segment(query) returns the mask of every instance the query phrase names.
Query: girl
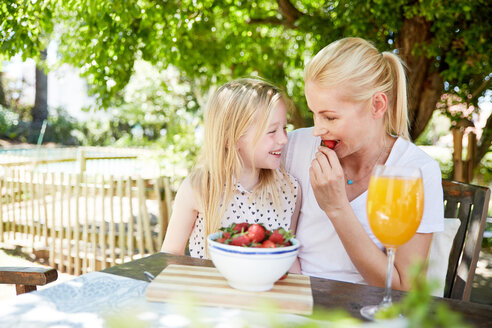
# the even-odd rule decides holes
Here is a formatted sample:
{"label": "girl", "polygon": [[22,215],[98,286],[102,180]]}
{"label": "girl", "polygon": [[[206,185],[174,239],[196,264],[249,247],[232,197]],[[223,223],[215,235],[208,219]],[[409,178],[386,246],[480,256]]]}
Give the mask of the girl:
{"label": "girl", "polygon": [[184,254],[188,239],[190,256],[206,259],[206,236],[217,231],[221,227],[240,222],[263,223],[270,230],[281,227],[295,231],[300,203],[300,189],[297,181],[280,167],[280,160],[283,148],[287,141],[286,130],[286,114],[288,99],[280,90],[268,83],[255,79],[240,79],[228,83],[221,87],[212,95],[205,118],[204,141],[200,163],[184,181],[177,192],[170,222],[161,251],[176,254]]}
{"label": "girl", "polygon": [[[372,233],[368,223],[366,211],[367,191],[372,170],[378,164],[419,167],[422,171],[424,184],[424,211],[422,221],[416,235],[407,243],[397,249],[392,283],[393,288],[405,290],[409,288],[408,268],[416,258],[425,259],[428,253],[433,233],[443,230],[443,196],[440,168],[435,161],[409,141],[406,87],[404,68],[398,56],[390,52],[380,53],[371,43],[359,38],[347,38],[332,43],[320,51],[305,68],[305,93],[308,105],[314,116],[314,128],[296,130],[289,137],[289,142],[284,153],[286,169],[299,180],[304,198],[296,236],[303,246],[298,256],[303,274],[379,286],[384,286],[386,273],[387,259],[382,245]],[[319,147],[322,140],[327,147]]]}

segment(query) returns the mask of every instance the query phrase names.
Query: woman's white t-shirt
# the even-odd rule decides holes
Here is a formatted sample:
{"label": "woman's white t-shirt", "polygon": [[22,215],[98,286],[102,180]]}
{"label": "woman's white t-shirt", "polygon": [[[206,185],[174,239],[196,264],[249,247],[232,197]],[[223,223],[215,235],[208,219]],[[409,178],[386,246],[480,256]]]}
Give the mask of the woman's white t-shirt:
{"label": "woman's white t-shirt", "polygon": [[[302,128],[289,133],[289,140],[283,152],[283,158],[285,169],[299,180],[303,197],[296,235],[301,244],[298,256],[300,261],[302,273],[307,275],[357,283],[366,283],[353,264],[326,213],[319,207],[310,183],[309,168],[321,141],[320,137],[313,137],[311,128]],[[417,232],[428,233],[443,231],[444,225],[443,194],[439,164],[414,144],[402,138],[398,137],[385,164],[390,165],[417,167],[421,169],[423,175],[424,189],[424,210],[422,220]],[[366,210],[367,190],[349,203],[359,220],[370,237],[379,248],[383,249],[382,245],[376,238],[369,227]]]}

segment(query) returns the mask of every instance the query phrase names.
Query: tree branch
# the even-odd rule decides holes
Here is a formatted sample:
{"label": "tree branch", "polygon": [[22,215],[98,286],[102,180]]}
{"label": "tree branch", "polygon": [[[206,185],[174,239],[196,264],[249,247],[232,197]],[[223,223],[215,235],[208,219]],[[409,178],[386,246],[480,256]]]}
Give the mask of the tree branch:
{"label": "tree branch", "polygon": [[279,10],[282,15],[285,19],[280,19],[276,17],[258,18],[252,18],[247,22],[250,24],[261,24],[282,25],[293,29],[297,27],[295,27],[295,23],[300,17],[305,15],[297,9],[289,0],[277,0]]}
{"label": "tree branch", "polygon": [[286,20],[282,20],[275,17],[270,17],[266,18],[251,18],[248,22],[248,24],[261,24],[280,25],[284,25],[290,27],[290,26]]}
{"label": "tree branch", "polygon": [[473,99],[479,96],[482,92],[487,86],[490,83],[491,79],[487,79],[489,80],[484,80],[482,84],[472,93],[472,99]]}
{"label": "tree branch", "polygon": [[277,0],[278,5],[281,13],[286,19],[289,24],[294,25],[295,21],[302,16],[303,16],[303,13],[298,10],[289,0]]}
{"label": "tree branch", "polygon": [[490,114],[488,118],[485,126],[483,129],[482,135],[480,139],[480,142],[477,148],[477,152],[476,156],[474,160],[474,168],[477,167],[481,160],[490,149],[492,141],[492,114]]}

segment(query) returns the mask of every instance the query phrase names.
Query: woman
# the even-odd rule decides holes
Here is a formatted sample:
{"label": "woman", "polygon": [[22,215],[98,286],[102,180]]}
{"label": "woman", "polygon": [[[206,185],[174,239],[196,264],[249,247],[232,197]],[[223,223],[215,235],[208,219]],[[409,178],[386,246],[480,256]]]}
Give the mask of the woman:
{"label": "woman", "polygon": [[[409,286],[408,269],[415,259],[427,258],[433,232],[443,231],[443,209],[441,175],[438,163],[409,141],[406,86],[404,68],[398,56],[389,52],[380,53],[372,44],[360,38],[347,38],[332,43],[320,51],[305,68],[305,93],[308,105],[314,116],[314,128],[296,130],[290,134],[284,155],[285,168],[301,182],[303,201],[296,237],[303,243],[299,255],[302,273],[309,275],[384,287],[387,259],[383,246],[373,235],[368,224],[366,210],[367,191],[372,169],[379,164],[419,167],[423,174],[425,200],[423,218],[416,235],[396,252],[392,285],[396,289],[407,290]],[[322,141],[327,147],[320,146]]]}

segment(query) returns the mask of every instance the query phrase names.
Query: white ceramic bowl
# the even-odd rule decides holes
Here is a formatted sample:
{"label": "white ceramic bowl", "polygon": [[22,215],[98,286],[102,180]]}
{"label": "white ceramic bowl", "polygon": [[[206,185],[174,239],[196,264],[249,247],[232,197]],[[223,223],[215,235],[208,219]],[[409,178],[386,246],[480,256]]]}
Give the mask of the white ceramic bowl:
{"label": "white ceramic bowl", "polygon": [[242,290],[251,291],[266,291],[271,289],[274,283],[286,273],[295,261],[300,243],[294,238],[290,239],[292,246],[273,248],[255,248],[236,246],[220,243],[215,241],[223,232],[218,232],[207,236],[207,243],[211,259],[218,270],[226,279],[231,287]]}

